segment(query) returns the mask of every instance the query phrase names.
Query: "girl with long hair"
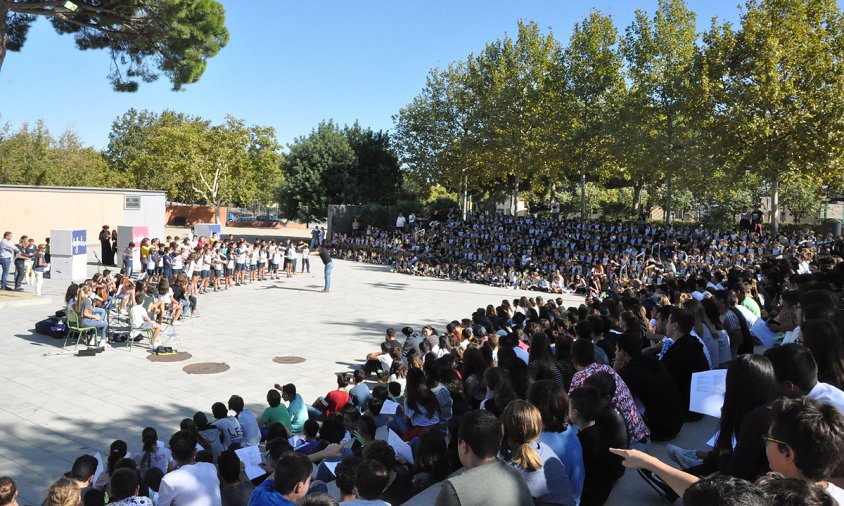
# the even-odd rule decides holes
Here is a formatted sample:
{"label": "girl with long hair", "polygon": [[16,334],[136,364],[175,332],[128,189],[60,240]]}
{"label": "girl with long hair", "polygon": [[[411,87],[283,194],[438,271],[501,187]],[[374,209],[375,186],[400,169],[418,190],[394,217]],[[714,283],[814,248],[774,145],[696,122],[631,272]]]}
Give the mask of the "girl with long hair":
{"label": "girl with long hair", "polygon": [[768,471],[764,437],[768,432],[772,417],[770,405],[780,394],[772,363],[762,355],[744,354],[731,361],[727,370],[725,395],[721,413],[718,438],[712,450],[706,453],[680,449],[669,445],[668,454],[682,465],[692,463],[696,457],[703,462],[690,468],[686,471],[701,476],[716,472],[747,480],[751,482]]}
{"label": "girl with long hair", "polygon": [[548,336],[545,332],[538,332],[533,335],[529,352],[529,357],[528,364],[531,377],[535,380],[551,379],[563,388],[566,382],[564,371],[558,367],[557,362],[551,353]]}
{"label": "girl with long hair", "polygon": [[440,405],[435,394],[428,388],[424,372],[420,369],[413,368],[408,371],[405,391],[404,412],[409,422],[410,427],[401,435],[408,442],[420,434],[426,429],[439,424]]}
{"label": "girl with long hair", "polygon": [[542,429],[542,418],[538,409],[526,401],[518,399],[509,403],[502,414],[501,419],[503,434],[500,452],[503,461],[513,466],[524,478],[536,503],[543,504],[571,505],[575,503],[573,489],[563,464],[551,448],[539,440]]}
{"label": "girl with long hair", "polygon": [[579,502],[585,479],[585,471],[582,447],[577,435],[577,429],[569,423],[569,413],[570,409],[569,400],[565,390],[551,380],[541,380],[532,384],[528,392],[528,401],[540,411],[543,428],[538,440],[548,445],[560,459],[564,465],[576,498]]}
{"label": "girl with long hair", "polygon": [[810,350],[817,363],[819,381],[832,385],[839,389],[844,388],[844,345],[840,331],[830,320],[810,319],[803,322],[801,326],[801,340],[803,345]]}
{"label": "girl with long hair", "polygon": [[92,290],[87,284],[79,287],[72,309],[78,315],[79,319],[80,327],[93,327],[97,329],[99,333],[99,342],[105,342],[107,338],[108,323],[102,315],[96,312],[91,299]]}
{"label": "girl with long hair", "polygon": [[146,427],[142,432],[141,436],[142,444],[142,452],[133,457],[138,466],[138,471],[142,477],[150,468],[155,467],[159,468],[162,472],[166,473],[173,470],[174,465],[174,461],[169,449],[159,446],[157,431],[151,427]]}

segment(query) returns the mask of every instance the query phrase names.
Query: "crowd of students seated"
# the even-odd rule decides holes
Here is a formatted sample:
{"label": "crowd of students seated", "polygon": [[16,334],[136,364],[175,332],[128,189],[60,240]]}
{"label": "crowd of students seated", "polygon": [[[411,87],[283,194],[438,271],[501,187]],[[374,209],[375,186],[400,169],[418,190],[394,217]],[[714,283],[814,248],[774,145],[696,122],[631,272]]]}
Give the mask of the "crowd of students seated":
{"label": "crowd of students seated", "polygon": [[[337,374],[336,387],[308,405],[292,384],[276,384],[266,395],[267,408],[257,418],[238,395],[184,420],[166,445],[153,428],[144,429],[138,445],[115,440],[102,473],[94,457],[84,456],[49,489],[47,506],[87,504],[221,505],[374,504],[486,505],[490,504],[603,505],[626,469],[635,469],[659,497],[689,505],[844,505],[844,364],[843,261],[832,256],[828,262],[813,261],[805,273],[801,259],[782,257],[758,270],[730,267],[715,285],[703,270],[690,279],[672,278],[588,299],[579,307],[565,307],[561,298],[525,297],[479,308],[466,318],[437,327],[387,329],[381,343],[352,374]],[[704,416],[689,409],[693,374],[719,368],[727,369],[718,435],[691,448],[666,447],[677,468],[647,454],[655,442],[666,443]],[[236,450],[259,446],[264,472],[250,480]],[[0,477],[0,492],[15,489],[12,480]],[[337,498],[325,494],[333,480]]]}
{"label": "crowd of students seated", "polygon": [[469,216],[468,220],[450,219],[427,228],[405,227],[386,231],[369,226],[364,232],[348,235],[338,234],[331,240],[332,254],[336,258],[394,266],[395,271],[421,276],[460,280],[530,290],[558,293],[596,294],[620,291],[629,287],[637,290],[642,284],[660,284],[669,279],[685,279],[737,267],[748,270],[758,267],[767,257],[789,255],[801,259],[800,267],[805,269],[818,251],[818,245],[834,238],[816,236],[813,232],[772,235],[764,233],[761,228],[742,227],[736,231],[684,226],[669,228],[648,223],[590,222],[477,214]]}
{"label": "crowd of students seated", "polygon": [[[263,280],[294,276],[300,264],[301,272],[310,272],[310,246],[304,242],[256,240],[253,244],[242,240],[237,241],[230,235],[227,240],[189,235],[183,238],[169,236],[163,241],[145,238],[138,247],[141,271],[136,271],[134,264],[135,243],[130,243],[123,253],[123,266],[117,274],[106,268],[81,284],[72,283],[68,288],[65,297],[66,311],[78,314],[80,326],[97,328],[99,345],[111,338],[109,327],[112,318],[119,315],[129,316],[131,338],[140,339],[139,331],[149,331],[152,348],[156,349],[163,322],[179,325],[184,318],[200,316],[197,310],[198,297],[210,291],[216,292]],[[320,239],[311,242],[318,246]]]}

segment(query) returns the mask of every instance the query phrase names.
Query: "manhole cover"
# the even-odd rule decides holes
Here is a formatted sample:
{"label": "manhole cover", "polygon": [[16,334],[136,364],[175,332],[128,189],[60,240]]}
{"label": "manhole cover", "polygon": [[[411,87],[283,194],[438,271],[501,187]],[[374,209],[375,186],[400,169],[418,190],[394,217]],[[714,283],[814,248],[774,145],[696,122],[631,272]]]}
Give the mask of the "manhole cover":
{"label": "manhole cover", "polygon": [[304,362],[306,359],[302,357],[294,356],[278,356],[272,359],[274,363],[281,364],[296,364]]}
{"label": "manhole cover", "polygon": [[197,363],[186,365],[183,369],[183,371],[189,374],[214,374],[226,371],[230,369],[229,365],[222,363]]}
{"label": "manhole cover", "polygon": [[185,352],[178,352],[173,355],[158,355],[154,353],[147,354],[147,360],[154,362],[175,362],[184,361],[192,358],[192,354]]}

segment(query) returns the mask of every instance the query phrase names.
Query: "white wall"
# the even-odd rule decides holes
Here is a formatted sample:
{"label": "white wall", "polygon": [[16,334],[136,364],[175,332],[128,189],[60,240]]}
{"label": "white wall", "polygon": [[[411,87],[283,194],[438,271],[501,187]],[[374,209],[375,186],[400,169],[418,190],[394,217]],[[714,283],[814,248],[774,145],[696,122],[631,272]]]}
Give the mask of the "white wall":
{"label": "white wall", "polygon": [[166,200],[165,195],[135,194],[128,190],[125,195],[141,197],[141,209],[128,209],[124,210],[124,222],[119,225],[136,226],[147,226],[149,231],[149,238],[159,238],[163,239],[165,236],[165,208]]}

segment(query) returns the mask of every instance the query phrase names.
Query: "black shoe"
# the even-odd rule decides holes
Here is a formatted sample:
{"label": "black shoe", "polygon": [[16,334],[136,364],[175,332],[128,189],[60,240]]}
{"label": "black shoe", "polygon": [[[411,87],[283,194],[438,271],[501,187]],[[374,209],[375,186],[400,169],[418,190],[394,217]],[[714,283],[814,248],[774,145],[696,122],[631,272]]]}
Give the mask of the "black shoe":
{"label": "black shoe", "polygon": [[139,335],[135,337],[134,336],[133,341],[136,343],[141,341],[143,336]]}
{"label": "black shoe", "polygon": [[9,291],[13,291],[13,289],[8,287],[5,287],[4,290]]}
{"label": "black shoe", "polygon": [[654,491],[669,503],[674,503],[679,497],[664,481],[652,472],[647,470],[639,469],[638,473]]}

